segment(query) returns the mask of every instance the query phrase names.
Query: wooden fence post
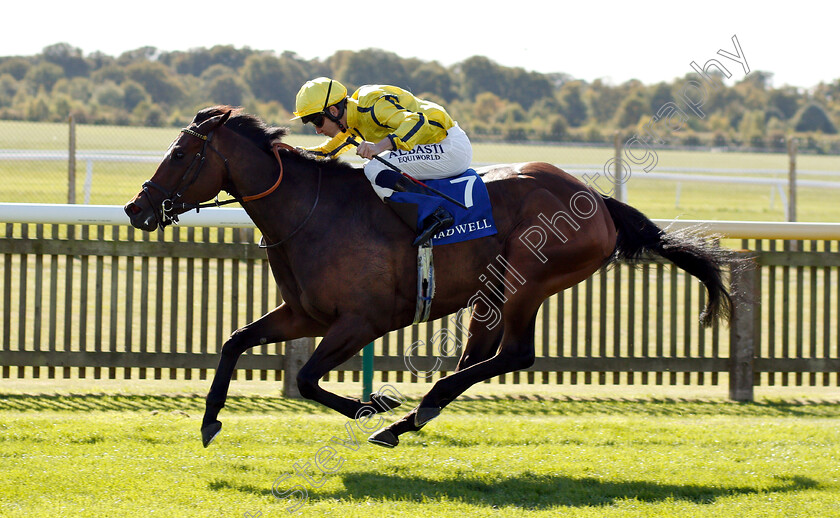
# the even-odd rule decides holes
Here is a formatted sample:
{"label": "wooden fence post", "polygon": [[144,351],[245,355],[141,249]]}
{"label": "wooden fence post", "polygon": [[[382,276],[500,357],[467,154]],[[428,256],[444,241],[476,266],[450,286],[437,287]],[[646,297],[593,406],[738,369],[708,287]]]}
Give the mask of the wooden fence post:
{"label": "wooden fence post", "polygon": [[615,193],[613,197],[617,200],[625,203],[627,202],[626,185],[626,180],[623,176],[623,161],[622,157],[623,149],[623,144],[621,140],[621,135],[617,130],[614,135],[614,179]]}
{"label": "wooden fence post", "polygon": [[[797,172],[796,168],[797,148],[797,139],[789,136],[787,144],[789,163],[788,188],[788,202],[786,210],[786,218],[788,222],[797,222]],[[787,242],[788,250],[795,252],[799,250],[799,242],[796,240],[791,240]]]}
{"label": "wooden fence post", "polygon": [[68,120],[69,124],[68,147],[68,204],[76,204],[76,132],[74,115],[70,114]]}
{"label": "wooden fence post", "polygon": [[794,137],[789,137],[787,143],[789,163],[788,190],[788,201],[786,219],[790,222],[797,222],[797,178],[796,169],[797,141]]}
{"label": "wooden fence post", "polygon": [[297,374],[314,350],[315,346],[315,339],[311,337],[306,337],[287,341],[285,344],[285,353],[283,357],[283,394],[285,398],[301,399],[301,395],[298,388],[296,380]]}
{"label": "wooden fence post", "polygon": [[749,402],[754,401],[754,358],[760,335],[760,271],[755,257],[746,250],[739,253],[737,264],[730,265],[733,311],[730,326],[729,398],[736,401]]}

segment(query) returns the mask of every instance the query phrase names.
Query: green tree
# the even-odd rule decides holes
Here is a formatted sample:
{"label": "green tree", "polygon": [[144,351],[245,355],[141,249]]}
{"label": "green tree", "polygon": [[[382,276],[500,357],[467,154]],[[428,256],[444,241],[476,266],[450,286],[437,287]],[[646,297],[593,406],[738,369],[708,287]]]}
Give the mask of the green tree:
{"label": "green tree", "polygon": [[553,85],[544,75],[536,72],[529,72],[521,68],[503,70],[504,80],[502,95],[506,98],[520,105],[527,110],[536,102],[541,99],[553,96]]}
{"label": "green tree", "polygon": [[795,115],[799,107],[800,96],[793,87],[785,87],[783,88],[774,90],[769,93],[768,99],[770,106],[777,108],[783,115],[782,120],[788,120]]}
{"label": "green tree", "polygon": [[169,68],[158,62],[141,61],[128,66],[126,70],[128,77],[142,86],[155,102],[170,105],[177,103],[185,94],[176,77]]}
{"label": "green tree", "polygon": [[802,132],[817,131],[828,134],[837,134],[837,129],[834,123],[830,118],[823,107],[817,103],[811,102],[801,108],[794,117],[792,122],[794,126],[795,131]]}
{"label": "green tree", "polygon": [[494,62],[487,58],[482,56],[473,56],[462,62],[457,67],[460,74],[462,91],[461,96],[466,100],[476,100],[479,94],[489,92],[501,98],[504,89],[502,68]]}
{"label": "green tree", "polygon": [[746,112],[739,125],[739,131],[742,141],[753,147],[764,147],[764,141],[766,125],[765,122],[765,113],[759,109]]}
{"label": "green tree", "polygon": [[561,112],[569,126],[574,127],[578,127],[584,124],[588,117],[588,108],[583,98],[583,90],[582,83],[578,81],[573,81],[564,84],[561,88],[559,93],[559,97]]}
{"label": "green tree", "polygon": [[523,108],[517,103],[507,103],[502,111],[496,114],[496,121],[507,125],[511,125],[527,122],[527,114]]}
{"label": "green tree", "polygon": [[568,129],[569,125],[563,115],[559,114],[554,114],[549,119],[549,129],[544,138],[549,141],[564,141],[568,136]]}
{"label": "green tree", "polygon": [[87,60],[90,66],[92,71],[96,71],[107,66],[112,66],[116,63],[116,59],[114,57],[107,55],[100,51],[95,51],[88,55]]}
{"label": "green tree", "polygon": [[153,60],[157,56],[160,54],[157,48],[152,46],[147,46],[122,53],[116,60],[117,64],[124,66],[128,66],[134,64]]}
{"label": "green tree", "polygon": [[50,114],[49,99],[42,89],[37,96],[31,97],[27,100],[24,110],[24,113],[27,120],[32,121],[46,121],[50,120]]}
{"label": "green tree", "polygon": [[345,84],[348,89],[354,89],[367,84],[390,84],[403,87],[409,84],[410,77],[404,65],[402,58],[395,54],[381,49],[372,48],[354,52],[340,52],[335,55],[336,59],[329,58],[328,63],[334,71],[334,78]]}
{"label": "green tree", "polygon": [[93,100],[96,104],[113,108],[123,108],[125,104],[125,94],[124,90],[112,81],[106,81],[106,82],[96,87],[93,96]]}
{"label": "green tree", "polygon": [[91,99],[95,86],[94,82],[84,77],[77,77],[69,80],[65,78],[60,79],[55,85],[52,90],[52,94],[66,94],[75,100],[86,103]]}
{"label": "green tree", "polygon": [[34,93],[42,88],[47,92],[51,91],[56,82],[64,76],[64,72],[62,68],[52,63],[43,62],[30,68],[25,75],[24,81],[27,85],[29,92]]}
{"label": "green tree", "polygon": [[0,62],[0,75],[5,74],[10,74],[15,80],[19,81],[23,79],[31,66],[30,62],[22,58],[8,58],[10,59],[5,59]]}
{"label": "green tree", "polygon": [[505,102],[498,96],[490,92],[485,92],[477,95],[473,107],[473,117],[481,122],[488,123],[496,118],[499,113],[501,113],[505,106]]}
{"label": "green tree", "polygon": [[155,104],[150,102],[142,102],[136,106],[131,115],[133,122],[139,125],[157,127],[164,125],[166,115],[162,108]]}
{"label": "green tree", "polygon": [[90,75],[91,80],[98,84],[109,80],[118,84],[124,82],[126,79],[126,71],[124,67],[113,65],[106,65],[106,66],[99,68]]}
{"label": "green tree", "polygon": [[240,78],[232,74],[225,74],[217,77],[209,82],[209,86],[207,92],[211,101],[216,104],[224,104],[238,106],[246,104],[253,96],[247,84]]}
{"label": "green tree", "polygon": [[450,71],[437,62],[432,62],[428,63],[422,63],[413,68],[409,79],[405,86],[418,95],[426,93],[431,93],[441,98],[447,103],[456,98],[457,94],[455,87],[455,81]]}
{"label": "green tree", "polygon": [[622,92],[617,88],[604,82],[600,79],[596,79],[590,86],[585,95],[587,105],[591,108],[593,116],[598,123],[606,123],[613,119],[618,111],[623,97]]}
{"label": "green tree", "polygon": [[200,75],[200,79],[206,82],[209,82],[221,76],[230,75],[236,75],[236,71],[228,66],[219,64],[215,64],[204,70]]}
{"label": "green tree", "polygon": [[150,97],[143,87],[138,83],[134,81],[128,80],[121,85],[124,92],[124,107],[127,111],[132,112],[138,104],[150,101]]}
{"label": "green tree", "polygon": [[674,95],[671,86],[667,83],[661,82],[653,87],[650,100],[650,111],[651,117],[657,113],[663,105],[664,106],[670,102],[674,102]]}
{"label": "green tree", "polygon": [[646,116],[650,117],[649,111],[649,104],[639,90],[622,100],[616,115],[616,125],[620,128],[625,128],[635,126],[642,118]]}
{"label": "green tree", "polygon": [[237,70],[243,66],[248,56],[255,52],[248,48],[238,49],[231,45],[216,45],[209,49],[203,48],[191,49],[190,51],[173,53],[171,59],[173,68],[180,74],[189,74],[197,77],[202,75],[207,69],[215,65],[222,65],[230,69]]}
{"label": "green tree", "polygon": [[813,95],[813,100],[828,108],[832,108],[836,110],[840,110],[840,78],[828,83],[821,82],[814,90]]}
{"label": "green tree", "polygon": [[83,56],[82,50],[67,43],[58,43],[45,47],[42,52],[42,55],[45,60],[59,66],[63,69],[64,75],[70,78],[89,75],[90,66]]}
{"label": "green tree", "polygon": [[241,74],[254,96],[261,101],[278,101],[290,111],[294,109],[295,96],[304,82],[310,78],[301,61],[291,53],[285,53],[279,57],[266,53],[261,54],[253,54],[246,59]]}
{"label": "green tree", "polygon": [[0,107],[7,107],[12,105],[12,102],[18,89],[18,81],[16,81],[14,77],[7,73],[0,74]]}
{"label": "green tree", "polygon": [[71,112],[73,107],[73,102],[71,98],[65,94],[55,94],[51,96],[51,104],[50,111],[54,114],[56,119],[62,121],[66,120]]}

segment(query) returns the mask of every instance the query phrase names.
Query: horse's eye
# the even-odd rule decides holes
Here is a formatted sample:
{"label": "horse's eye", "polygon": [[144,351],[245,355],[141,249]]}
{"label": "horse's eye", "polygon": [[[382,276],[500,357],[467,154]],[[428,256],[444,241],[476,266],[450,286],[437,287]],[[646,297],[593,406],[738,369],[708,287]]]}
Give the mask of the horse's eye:
{"label": "horse's eye", "polygon": [[173,154],[173,158],[176,159],[181,159],[184,157],[184,153],[181,151],[175,151]]}

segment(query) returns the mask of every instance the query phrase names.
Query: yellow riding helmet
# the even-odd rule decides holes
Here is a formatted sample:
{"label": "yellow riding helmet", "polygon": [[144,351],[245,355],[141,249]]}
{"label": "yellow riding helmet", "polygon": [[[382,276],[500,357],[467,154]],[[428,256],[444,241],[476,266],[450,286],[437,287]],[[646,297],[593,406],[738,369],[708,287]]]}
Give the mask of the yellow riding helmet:
{"label": "yellow riding helmet", "polygon": [[318,113],[324,111],[329,107],[339,102],[345,98],[347,94],[346,87],[339,82],[326,77],[320,77],[315,79],[308,81],[301,87],[296,97],[296,109],[294,113],[295,117],[290,120],[296,120],[306,116]]}

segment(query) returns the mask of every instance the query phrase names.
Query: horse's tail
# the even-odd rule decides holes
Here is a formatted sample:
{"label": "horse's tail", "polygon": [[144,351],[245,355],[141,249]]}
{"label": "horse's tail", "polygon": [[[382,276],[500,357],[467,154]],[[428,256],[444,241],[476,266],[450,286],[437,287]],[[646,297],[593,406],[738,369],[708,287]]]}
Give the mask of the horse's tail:
{"label": "horse's tail", "polygon": [[709,294],[707,305],[700,317],[702,324],[708,327],[720,318],[730,319],[732,304],[730,295],[723,281],[722,267],[730,261],[732,255],[725,250],[708,242],[689,229],[680,231],[667,233],[658,227],[637,209],[611,198],[603,198],[617,230],[617,242],[613,259],[622,259],[632,263],[639,260],[645,252],[652,252],[665,258],[697,278],[703,283]]}

